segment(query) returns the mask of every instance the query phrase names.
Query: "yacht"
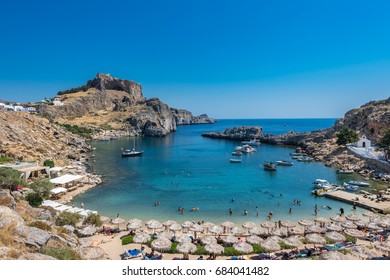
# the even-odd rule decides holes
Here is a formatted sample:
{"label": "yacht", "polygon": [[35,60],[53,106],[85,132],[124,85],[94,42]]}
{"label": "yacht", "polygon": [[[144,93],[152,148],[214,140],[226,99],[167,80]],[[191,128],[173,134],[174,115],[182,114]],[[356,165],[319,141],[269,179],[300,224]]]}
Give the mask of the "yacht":
{"label": "yacht", "polygon": [[349,181],[348,184],[353,185],[359,186],[362,187],[366,187],[370,186],[370,184],[366,182],[360,181]]}
{"label": "yacht", "polygon": [[272,171],[276,171],[277,169],[276,170],[276,165],[274,163],[270,162],[264,162],[263,166],[265,170]]}
{"label": "yacht", "polygon": [[280,161],[276,161],[277,166],[278,165],[285,166],[293,166],[293,162],[291,162],[282,160]]}
{"label": "yacht", "polygon": [[253,140],[246,140],[242,142],[242,144],[247,145],[253,146],[257,146],[261,145],[261,144],[260,140],[256,139],[251,139]]}

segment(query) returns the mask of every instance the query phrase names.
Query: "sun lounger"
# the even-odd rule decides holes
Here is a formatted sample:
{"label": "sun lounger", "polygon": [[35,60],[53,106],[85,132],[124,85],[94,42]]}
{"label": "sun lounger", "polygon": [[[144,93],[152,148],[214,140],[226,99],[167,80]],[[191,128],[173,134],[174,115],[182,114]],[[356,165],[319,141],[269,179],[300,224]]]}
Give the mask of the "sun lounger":
{"label": "sun lounger", "polygon": [[124,253],[120,255],[122,260],[125,260],[135,258],[140,256],[140,250],[138,249],[134,249],[132,250],[128,250],[124,252]]}
{"label": "sun lounger", "polygon": [[142,255],[142,256],[144,260],[162,260],[163,256],[162,254],[160,255],[156,254],[152,257],[150,257],[146,256],[143,252]]}

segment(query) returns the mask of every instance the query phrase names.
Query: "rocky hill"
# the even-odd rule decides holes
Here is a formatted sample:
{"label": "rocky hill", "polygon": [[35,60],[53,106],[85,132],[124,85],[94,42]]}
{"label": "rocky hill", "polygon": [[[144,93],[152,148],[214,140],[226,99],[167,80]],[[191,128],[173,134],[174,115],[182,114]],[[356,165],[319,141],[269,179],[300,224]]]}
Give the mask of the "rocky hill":
{"label": "rocky hill", "polygon": [[86,153],[92,148],[85,143],[85,139],[67,131],[61,126],[49,122],[49,120],[35,115],[22,112],[0,112],[0,148],[3,156],[25,161],[38,161],[42,163],[47,159],[54,160],[56,164],[61,165],[68,164],[73,160],[81,160]]}
{"label": "rocky hill", "polygon": [[261,137],[262,133],[262,129],[261,127],[251,126],[243,126],[239,127],[235,127],[224,130],[226,131],[220,132],[210,132],[202,134],[203,137],[213,138],[220,139],[239,140],[252,139],[258,139]]}
{"label": "rocky hill", "polygon": [[188,111],[183,109],[179,109],[171,108],[171,110],[174,116],[177,125],[183,125],[204,124],[211,124],[216,122],[216,120],[212,118],[209,118],[207,114],[203,114],[199,116],[193,116],[193,114],[192,113]]}
{"label": "rocky hill", "polygon": [[97,228],[90,225],[80,225],[76,228],[69,225],[60,226],[56,225],[57,215],[51,208],[33,208],[24,200],[19,192],[14,192],[10,193],[9,190],[4,190],[0,189],[0,260],[10,260],[14,259],[25,260],[45,260],[68,259],[86,259],[90,260],[107,259],[104,251],[100,248],[94,246],[91,238],[86,236],[91,236],[97,232]]}
{"label": "rocky hill", "polygon": [[76,88],[59,92],[59,94],[56,98],[56,102],[62,102],[64,105],[56,106],[47,104],[39,106],[38,111],[41,115],[62,123],[88,126],[94,128],[125,131],[130,135],[151,136],[164,136],[175,131],[177,125],[185,124],[208,123],[214,122],[206,116],[194,117],[189,111],[183,119],[179,116],[183,110],[173,110],[167,105],[158,99],[154,98],[148,99],[144,98],[141,85],[135,82],[111,77],[109,74],[98,74],[95,78],[88,81],[86,85]]}

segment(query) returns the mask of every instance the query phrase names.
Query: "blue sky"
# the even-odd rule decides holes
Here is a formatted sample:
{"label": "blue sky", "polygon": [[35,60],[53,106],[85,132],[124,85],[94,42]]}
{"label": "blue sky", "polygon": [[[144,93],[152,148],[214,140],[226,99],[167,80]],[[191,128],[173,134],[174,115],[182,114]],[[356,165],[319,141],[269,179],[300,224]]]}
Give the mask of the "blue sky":
{"label": "blue sky", "polygon": [[100,72],[141,83],[146,97],[158,97],[172,107],[188,109],[197,114],[206,113],[217,118],[235,118],[340,117],[348,110],[375,99],[383,99],[390,96],[390,23],[388,15],[390,2],[386,1],[257,1],[180,1],[20,1],[3,1],[0,13],[0,99],[19,101],[34,101],[53,96],[60,90],[81,85]]}

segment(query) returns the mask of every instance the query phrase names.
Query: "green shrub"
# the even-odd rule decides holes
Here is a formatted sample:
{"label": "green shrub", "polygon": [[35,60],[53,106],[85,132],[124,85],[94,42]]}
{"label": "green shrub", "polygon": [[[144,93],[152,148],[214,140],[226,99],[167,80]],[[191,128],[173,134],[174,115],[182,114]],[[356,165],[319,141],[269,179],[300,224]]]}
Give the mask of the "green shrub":
{"label": "green shrub", "polygon": [[32,192],[30,193],[28,193],[25,198],[32,207],[38,207],[42,204],[43,200],[42,196],[38,193]]}
{"label": "green shrub", "polygon": [[225,247],[224,250],[224,255],[227,256],[238,256],[242,254],[236,250],[232,247]]}
{"label": "green shrub", "polygon": [[259,253],[257,254],[263,253],[267,252],[266,251],[264,248],[259,245],[255,244],[252,245],[254,253]]}
{"label": "green shrub", "polygon": [[122,245],[126,245],[132,243],[133,241],[134,236],[127,236],[123,238],[122,241]]}
{"label": "green shrub", "polygon": [[13,161],[13,159],[12,158],[4,157],[0,157],[0,164],[8,163]]}
{"label": "green shrub", "polygon": [[176,254],[174,253],[178,253],[178,250],[177,252],[176,248],[178,244],[177,242],[172,242],[171,249],[170,247],[169,253]]}
{"label": "green shrub", "polygon": [[326,244],[331,244],[336,243],[334,242],[330,239],[326,237],[325,236]]}
{"label": "green shrub", "polygon": [[346,242],[349,242],[356,243],[357,239],[356,237],[348,236],[350,235],[345,235],[346,239]]}
{"label": "green shrub", "polygon": [[27,185],[26,184],[23,178],[21,178],[21,174],[19,171],[9,168],[0,168],[0,189],[5,189],[16,190],[18,185],[23,186]]}
{"label": "green shrub", "polygon": [[48,255],[60,260],[79,260],[81,259],[79,255],[75,252],[72,250],[68,248],[46,248],[42,249],[42,251],[43,254]]}
{"label": "green shrub", "polygon": [[61,226],[67,225],[71,225],[75,227],[78,222],[80,221],[81,217],[80,215],[76,213],[72,213],[64,211],[59,214],[56,220],[56,225]]}
{"label": "green shrub", "polygon": [[201,245],[197,246],[196,245],[197,249],[196,252],[193,254],[198,255],[205,255],[210,254],[205,250],[204,246],[199,246]]}
{"label": "green shrub", "polygon": [[279,244],[282,250],[287,249],[292,249],[296,247],[292,246],[291,246],[287,244],[284,242],[279,242]]}
{"label": "green shrub", "polygon": [[103,222],[102,223],[101,218],[99,214],[91,213],[86,218],[83,223],[86,224],[93,225],[98,227],[102,226]]}
{"label": "green shrub", "polygon": [[41,221],[34,221],[29,224],[30,227],[35,227],[45,231],[51,231],[51,227],[47,224]]}
{"label": "green shrub", "polygon": [[336,134],[337,138],[337,144],[340,145],[344,145],[358,141],[359,137],[357,132],[354,130],[348,127],[344,127]]}
{"label": "green shrub", "polygon": [[51,183],[49,179],[36,179],[30,186],[31,190],[32,189],[42,197],[45,198],[49,198],[51,194],[51,190],[53,189],[54,185],[55,184]]}
{"label": "green shrub", "polygon": [[46,166],[51,167],[49,168],[53,168],[55,165],[54,161],[50,160],[45,160],[43,165]]}

